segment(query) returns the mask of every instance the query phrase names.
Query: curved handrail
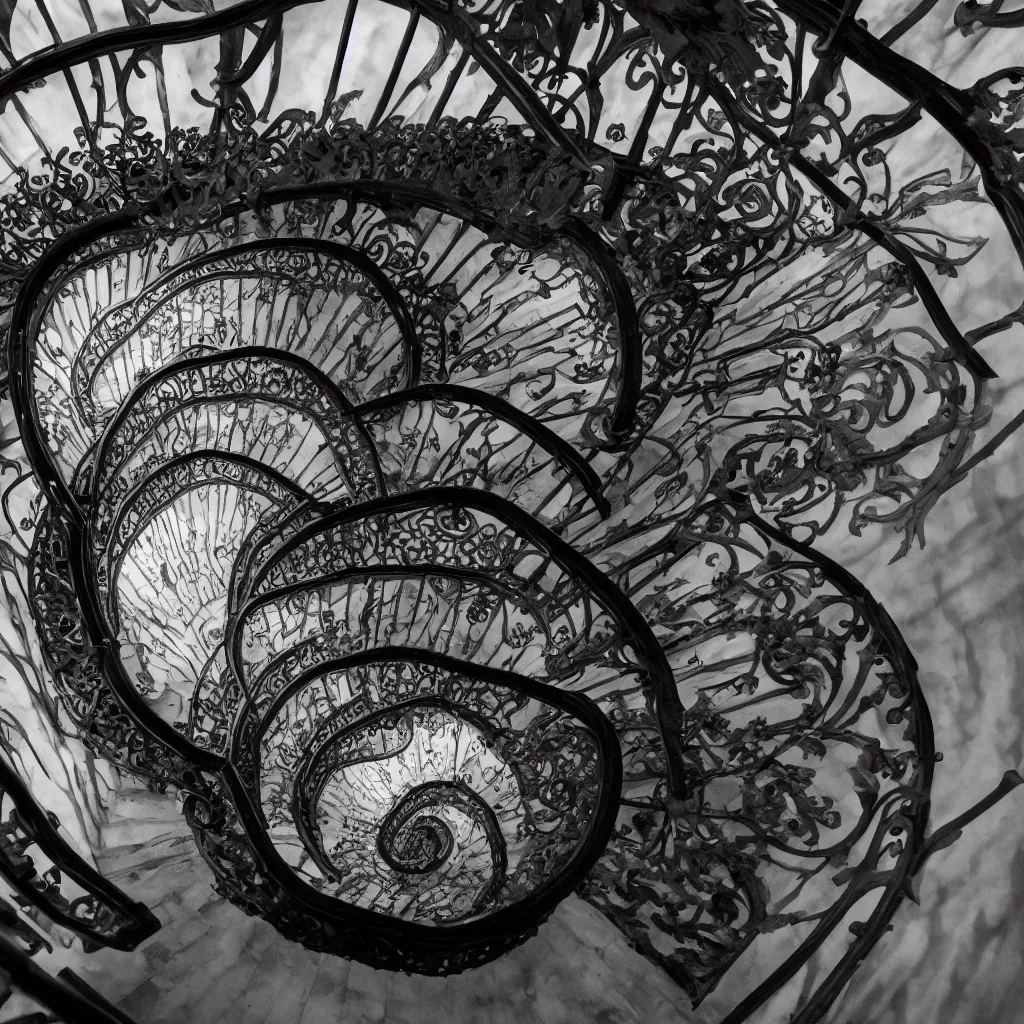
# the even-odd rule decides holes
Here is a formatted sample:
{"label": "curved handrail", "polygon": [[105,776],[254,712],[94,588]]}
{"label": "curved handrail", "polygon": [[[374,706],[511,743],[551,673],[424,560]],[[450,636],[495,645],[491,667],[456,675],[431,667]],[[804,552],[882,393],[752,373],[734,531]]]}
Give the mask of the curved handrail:
{"label": "curved handrail", "polygon": [[0,794],[9,797],[17,814],[13,825],[24,834],[23,844],[35,843],[58,871],[74,880],[94,901],[93,913],[99,912],[108,918],[108,925],[93,924],[73,914],[31,883],[36,871],[29,858],[21,855],[22,863],[12,860],[13,846],[11,839],[0,835],[0,873],[21,897],[36,907],[54,921],[92,942],[124,951],[131,951],[161,927],[160,922],[145,905],[131,899],[87,862],[59,833],[50,815],[38,805],[28,788],[13,769],[0,758]]}

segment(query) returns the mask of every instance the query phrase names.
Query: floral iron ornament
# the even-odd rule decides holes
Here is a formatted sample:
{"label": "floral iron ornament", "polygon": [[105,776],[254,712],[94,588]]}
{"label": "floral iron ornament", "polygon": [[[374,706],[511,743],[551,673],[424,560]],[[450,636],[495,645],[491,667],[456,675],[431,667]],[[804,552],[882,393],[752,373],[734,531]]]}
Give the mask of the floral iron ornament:
{"label": "floral iron ornament", "polygon": [[[733,1023],[748,1019],[836,935],[830,967],[792,1019],[818,1021],[909,894],[925,858],[1020,780],[1011,772],[989,800],[928,837],[928,798],[936,752],[913,657],[887,614],[846,570],[815,548],[840,529],[896,528],[905,554],[930,508],[969,468],[990,370],[973,345],[1015,318],[962,333],[943,305],[933,274],[956,276],[984,243],[936,228],[938,209],[992,200],[1022,254],[1024,229],[1010,102],[991,88],[1014,68],[965,92],[937,83],[854,21],[855,9],[792,0],[449,4],[415,0],[386,9],[405,29],[374,43],[379,77],[364,82],[352,50],[384,8],[374,0],[315,7],[298,1],[124,3],[125,25],[101,30],[85,0],[78,35],[46,16],[53,43],[21,57],[11,49],[15,4],[0,29],[8,61],[0,96],[41,154],[0,200],[8,385],[27,462],[39,486],[29,562],[31,602],[60,720],[94,752],[161,792],[175,790],[220,894],[307,947],[410,973],[452,974],[494,959],[525,940],[571,892],[590,902],[699,1003],[729,976]],[[958,180],[942,170],[901,183],[882,148],[929,112],[978,164]],[[179,49],[202,39],[218,49],[210,92],[173,93]],[[908,105],[854,115],[843,61],[857,61]],[[336,43],[316,97],[301,92],[298,42],[329,29]],[[81,987],[58,990],[22,964],[18,982],[47,1005],[95,1007]],[[77,111],[78,125],[39,117],[45,106]],[[736,960],[754,947],[758,965],[737,974]]]}

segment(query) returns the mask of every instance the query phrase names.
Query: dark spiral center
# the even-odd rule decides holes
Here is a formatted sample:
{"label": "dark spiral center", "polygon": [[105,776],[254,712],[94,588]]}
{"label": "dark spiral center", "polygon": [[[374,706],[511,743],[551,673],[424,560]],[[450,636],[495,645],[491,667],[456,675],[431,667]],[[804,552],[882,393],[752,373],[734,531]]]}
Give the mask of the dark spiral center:
{"label": "dark spiral center", "polygon": [[446,807],[483,825],[491,855],[491,884],[487,887],[488,899],[503,886],[506,865],[505,842],[492,810],[475,792],[455,782],[436,782],[422,785],[405,794],[386,815],[377,833],[377,848],[381,857],[393,870],[408,874],[426,874],[440,869],[452,857],[460,852],[459,842],[445,814]]}
{"label": "dark spiral center", "polygon": [[454,846],[454,837],[447,823],[434,814],[425,814],[412,821],[406,820],[403,827],[385,840],[381,837],[382,845],[381,849],[382,855],[392,868],[407,873],[427,874],[436,870],[449,858]]}

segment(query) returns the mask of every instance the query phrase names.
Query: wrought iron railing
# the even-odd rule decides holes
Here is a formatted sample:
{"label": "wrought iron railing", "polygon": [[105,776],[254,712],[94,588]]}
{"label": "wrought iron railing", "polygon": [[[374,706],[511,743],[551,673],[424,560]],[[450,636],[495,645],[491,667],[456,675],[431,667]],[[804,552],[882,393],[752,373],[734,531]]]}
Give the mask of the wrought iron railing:
{"label": "wrought iron railing", "polygon": [[[844,927],[853,933],[793,1019],[819,1021],[896,911],[944,830],[927,837],[935,742],[914,659],[888,614],[849,573],[813,546],[833,529],[898,526],[906,553],[928,509],[966,472],[991,370],[975,346],[1020,315],[961,331],[933,279],[969,265],[980,243],[913,224],[941,204],[981,202],[977,178],[922,174],[899,186],[882,147],[929,114],[968,154],[1023,258],[1024,217],[1011,115],[1021,76],[1012,68],[965,90],[950,87],[889,48],[931,8],[925,2],[880,40],[856,21],[857,4],[746,0],[664,5],[630,2],[394,4],[405,21],[365,93],[341,91],[361,6],[246,0],[223,11],[161,22],[134,6],[131,23],[15,58],[0,76],[0,97],[35,131],[21,96],[63,81],[81,120],[72,138],[38,138],[43,168],[0,197],[2,305],[9,318],[8,388],[42,504],[32,531],[29,591],[53,699],[86,748],[159,791],[174,789],[220,894],[306,946],[394,970],[447,975],[490,961],[521,943],[574,891],[700,1002],[745,951],[788,929],[797,937],[777,963],[768,948],[725,1021],[747,1020]],[[61,839],[13,773],[0,784],[19,806],[4,875],[33,906],[95,942],[130,950],[156,927],[153,916],[103,880]],[[316,13],[338,37],[319,110],[280,105],[291,16]],[[216,36],[220,52],[205,130],[174,124],[163,63],[165,47]],[[53,981],[6,937],[3,968],[27,994],[69,1020],[118,1019],[83,987]],[[840,69],[849,58],[908,102],[902,110],[854,115]],[[90,895],[75,903],[32,881],[19,859],[29,838]],[[962,4],[956,24],[1015,25],[1015,16]],[[153,72],[152,125],[132,109],[143,63]],[[72,71],[90,68],[99,111],[92,117]],[[1011,773],[987,805],[1020,781]]]}

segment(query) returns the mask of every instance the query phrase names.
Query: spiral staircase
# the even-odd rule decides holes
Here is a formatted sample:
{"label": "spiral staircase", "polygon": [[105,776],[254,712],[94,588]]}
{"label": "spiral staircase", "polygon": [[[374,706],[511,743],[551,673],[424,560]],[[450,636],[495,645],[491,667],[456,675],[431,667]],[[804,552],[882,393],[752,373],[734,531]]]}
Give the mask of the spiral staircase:
{"label": "spiral staircase", "polygon": [[[849,119],[835,46],[857,58],[871,42],[845,9],[788,2],[530,4],[171,0],[80,3],[0,11],[3,98],[0,295],[6,333],[5,451],[17,478],[3,494],[6,605],[43,754],[31,768],[30,743],[6,742],[0,773],[0,1024],[479,1020],[820,1021],[913,888],[926,857],[1021,780],[1014,774],[962,820],[928,834],[929,793],[936,753],[914,659],[886,611],[825,550],[839,530],[899,526],[907,548],[937,497],[963,475],[992,371],[943,310],[932,279],[974,258],[970,241],[903,223],[984,198],[970,182],[900,183],[880,148],[920,111]],[[992,181],[992,203],[1016,203]]]}
{"label": "spiral staircase", "polygon": [[[222,238],[192,234],[187,250],[159,240],[90,255],[51,282],[41,307],[32,388],[57,491],[66,489],[68,519],[44,512],[33,555],[33,602],[56,684],[71,715],[85,710],[89,650],[107,645],[120,664],[107,685],[120,686],[154,739],[129,765],[151,789],[121,788],[99,833],[96,870],[155,916],[161,929],[131,952],[95,951],[73,976],[138,1020],[256,1020],[336,1019],[338,991],[354,968],[336,953],[388,967],[443,974],[492,959],[531,934],[595,862],[607,843],[623,778],[611,714],[633,729],[648,714],[649,689],[622,685],[632,666],[615,634],[637,629],[637,657],[661,653],[630,606],[573,548],[573,541],[610,515],[596,472],[567,439],[558,390],[531,401],[529,381],[512,404],[500,375],[482,374],[465,348],[464,370],[430,383],[404,301],[360,252],[380,252],[389,239],[379,211],[350,213],[352,240]],[[442,231],[429,212],[411,239],[427,279],[447,260],[455,264],[433,287],[461,296],[464,336],[538,338],[553,365],[574,357],[581,338],[599,334],[581,313],[578,280],[590,267],[564,269],[569,303],[555,334],[527,305],[544,259],[483,263],[489,247],[470,229]],[[268,858],[295,877],[302,907],[358,913],[359,939],[296,932],[259,875]],[[606,340],[586,370],[594,403],[608,402],[607,372],[616,355]],[[375,918],[412,924],[373,943]],[[212,766],[229,774],[240,795],[209,785]],[[513,352],[534,379],[548,373],[543,361]],[[89,707],[78,727],[98,733],[107,724]],[[275,923],[241,922],[232,902]],[[577,424],[593,416],[574,391]],[[497,316],[489,305],[516,285]],[[296,951],[280,931],[317,952]]]}

